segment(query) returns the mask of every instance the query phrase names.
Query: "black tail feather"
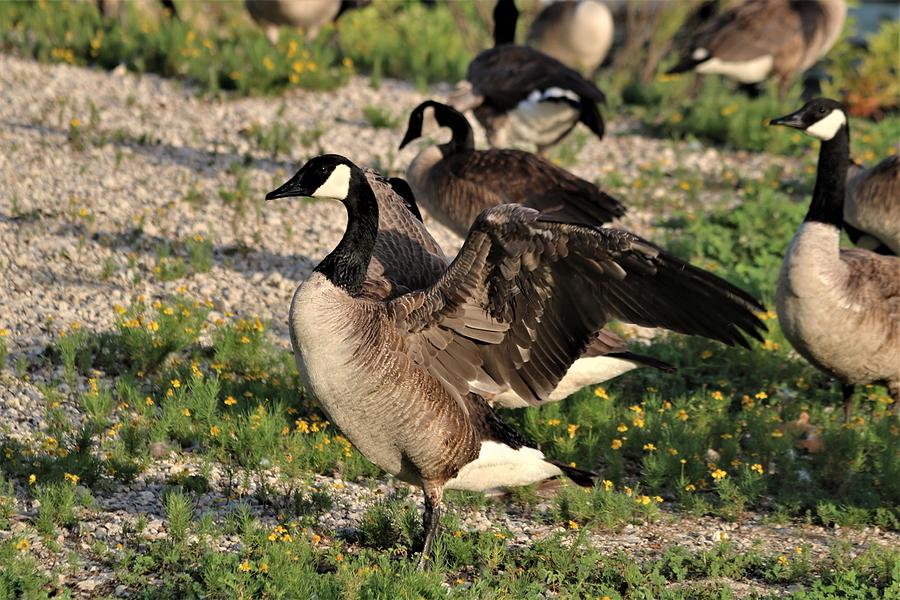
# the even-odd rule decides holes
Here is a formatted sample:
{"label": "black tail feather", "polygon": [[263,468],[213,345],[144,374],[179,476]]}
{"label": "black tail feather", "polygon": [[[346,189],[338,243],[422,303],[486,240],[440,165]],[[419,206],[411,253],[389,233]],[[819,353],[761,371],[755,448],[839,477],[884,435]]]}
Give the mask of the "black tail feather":
{"label": "black tail feather", "polygon": [[627,352],[609,353],[610,357],[618,358],[635,362],[643,366],[654,368],[667,373],[674,373],[677,369],[675,366],[655,358],[626,351]]}
{"label": "black tail feather", "polygon": [[554,459],[544,459],[549,463],[561,469],[565,475],[575,483],[583,487],[593,487],[600,475],[593,471],[578,468]]}

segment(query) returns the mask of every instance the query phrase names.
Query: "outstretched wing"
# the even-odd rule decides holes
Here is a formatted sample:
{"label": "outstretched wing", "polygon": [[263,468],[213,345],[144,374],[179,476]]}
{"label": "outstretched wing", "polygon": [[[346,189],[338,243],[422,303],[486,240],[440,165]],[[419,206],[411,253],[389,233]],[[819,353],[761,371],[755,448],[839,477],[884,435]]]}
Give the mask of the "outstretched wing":
{"label": "outstretched wing", "polygon": [[574,361],[579,358],[606,322],[612,319],[709,337],[730,344],[747,345],[746,335],[758,338],[763,325],[753,313],[762,307],[754,298],[716,276],[681,261],[635,235],[622,231],[561,223],[521,205],[509,204],[485,210],[474,223],[458,256],[433,286],[392,299],[386,307],[400,329],[406,355],[441,381],[460,400],[468,393],[491,394],[509,388],[532,405],[546,400]]}

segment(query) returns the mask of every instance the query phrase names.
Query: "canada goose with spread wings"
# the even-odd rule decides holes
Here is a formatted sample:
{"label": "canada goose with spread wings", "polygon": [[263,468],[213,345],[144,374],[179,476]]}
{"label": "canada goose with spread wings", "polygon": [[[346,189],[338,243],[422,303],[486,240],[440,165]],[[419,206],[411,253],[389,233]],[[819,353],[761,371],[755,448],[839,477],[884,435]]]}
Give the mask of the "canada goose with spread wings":
{"label": "canada goose with spread wings", "polygon": [[565,473],[586,484],[591,474],[548,461],[538,449],[529,447],[495,416],[482,397],[508,389],[531,405],[546,402],[568,370],[611,318],[705,336],[731,344],[747,344],[746,336],[758,337],[763,325],[754,312],[762,308],[754,298],[717,277],[689,265],[628,232],[563,223],[513,203],[488,209],[475,221],[459,254],[431,285],[382,300],[367,293],[366,276],[378,242],[379,203],[364,171],[342,156],[326,155],[309,160],[288,182],[267,195],[267,199],[304,196],[342,201],[348,213],[347,229],[339,244],[298,288],[292,302],[289,325],[297,365],[309,391],[344,435],[370,460],[398,478],[424,488],[425,560],[436,535],[443,489],[483,490],[499,486],[524,485]]}

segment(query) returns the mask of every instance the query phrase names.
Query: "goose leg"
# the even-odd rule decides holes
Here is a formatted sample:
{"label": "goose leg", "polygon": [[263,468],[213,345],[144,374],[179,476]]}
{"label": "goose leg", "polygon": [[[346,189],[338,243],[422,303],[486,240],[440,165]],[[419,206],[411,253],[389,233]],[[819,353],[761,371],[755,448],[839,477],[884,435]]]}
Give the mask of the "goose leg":
{"label": "goose leg", "polygon": [[900,416],[900,382],[895,383],[889,384],[888,388],[889,390],[889,394],[893,400],[892,409],[894,416]]}
{"label": "goose leg", "polygon": [[442,485],[431,485],[426,482],[424,486],[425,506],[423,517],[423,524],[425,532],[425,538],[419,563],[419,568],[424,569],[431,556],[432,547],[439,530],[440,517],[441,511],[440,505],[442,497],[443,489]]}
{"label": "goose leg", "polygon": [[842,384],[842,391],[844,403],[845,422],[849,423],[853,407],[853,395],[855,390],[855,386],[851,384]]}

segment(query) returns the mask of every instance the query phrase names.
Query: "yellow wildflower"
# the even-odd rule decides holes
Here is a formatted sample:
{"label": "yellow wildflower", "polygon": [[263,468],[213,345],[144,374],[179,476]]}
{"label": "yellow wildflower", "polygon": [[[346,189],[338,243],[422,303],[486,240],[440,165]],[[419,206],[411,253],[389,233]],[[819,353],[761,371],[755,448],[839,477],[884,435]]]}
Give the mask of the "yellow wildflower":
{"label": "yellow wildflower", "polygon": [[33,473],[29,475],[28,481],[29,485],[33,485],[35,484],[37,479],[35,473],[34,475]]}
{"label": "yellow wildflower", "polygon": [[617,431],[621,433],[625,433],[628,429],[627,425],[623,424],[625,423],[620,423],[617,427]]}
{"label": "yellow wildflower", "polygon": [[26,538],[22,538],[16,545],[16,549],[19,551],[24,551],[28,549],[30,545],[27,539]]}
{"label": "yellow wildflower", "polygon": [[266,563],[261,563],[259,566],[259,571],[262,573],[267,573],[269,569],[268,564]]}
{"label": "yellow wildflower", "polygon": [[237,402],[237,401],[233,396],[229,395],[223,401],[226,406],[232,406],[238,403]]}
{"label": "yellow wildflower", "polygon": [[191,413],[189,409],[188,408],[184,408],[182,411],[183,416],[188,417],[192,416],[191,415]]}
{"label": "yellow wildflower", "polygon": [[650,452],[657,450],[657,447],[652,443],[648,443],[644,444],[643,449]]}
{"label": "yellow wildflower", "polygon": [[575,530],[579,529],[579,527],[578,523],[570,519],[568,523],[569,529]]}
{"label": "yellow wildflower", "polygon": [[64,475],[64,480],[72,484],[73,485],[77,485],[79,478],[77,475],[70,473],[66,472]]}
{"label": "yellow wildflower", "polygon": [[558,425],[562,422],[558,419],[553,418],[548,420],[547,423],[550,426],[556,426]]}
{"label": "yellow wildflower", "polygon": [[764,473],[764,469],[762,465],[758,463],[751,465],[751,470],[761,475]]}
{"label": "yellow wildflower", "polygon": [[711,397],[715,400],[720,401],[724,399],[724,396],[722,392],[718,390],[716,390],[712,392]]}
{"label": "yellow wildflower", "polygon": [[711,472],[711,474],[712,478],[717,481],[724,479],[727,475],[727,473],[723,470],[718,468]]}
{"label": "yellow wildflower", "polygon": [[570,423],[567,428],[568,435],[570,439],[574,439],[576,432],[579,427],[578,425]]}
{"label": "yellow wildflower", "polygon": [[594,395],[599,398],[605,400],[609,399],[608,393],[606,391],[603,387],[597,387],[594,391]]}
{"label": "yellow wildflower", "polygon": [[251,568],[249,561],[245,560],[239,565],[239,570],[242,572],[248,572]]}
{"label": "yellow wildflower", "polygon": [[764,400],[764,399],[768,398],[767,392],[761,391],[755,394],[756,399]]}
{"label": "yellow wildflower", "polygon": [[181,387],[181,383],[179,379],[174,379],[170,381],[170,384],[173,389],[177,389]]}
{"label": "yellow wildflower", "polygon": [[612,440],[611,444],[611,448],[614,450],[618,450],[622,447],[623,443],[621,439],[616,438]]}
{"label": "yellow wildflower", "polygon": [[603,480],[603,484],[604,488],[605,491],[609,491],[613,488],[614,484],[611,480]]}
{"label": "yellow wildflower", "polygon": [[683,409],[679,409],[678,414],[677,412],[676,418],[682,421],[687,421],[689,417],[688,413]]}

